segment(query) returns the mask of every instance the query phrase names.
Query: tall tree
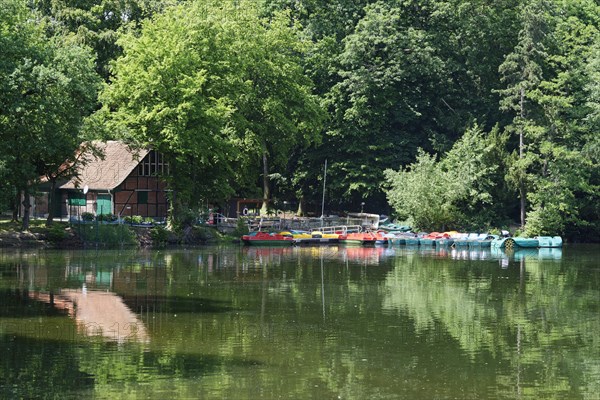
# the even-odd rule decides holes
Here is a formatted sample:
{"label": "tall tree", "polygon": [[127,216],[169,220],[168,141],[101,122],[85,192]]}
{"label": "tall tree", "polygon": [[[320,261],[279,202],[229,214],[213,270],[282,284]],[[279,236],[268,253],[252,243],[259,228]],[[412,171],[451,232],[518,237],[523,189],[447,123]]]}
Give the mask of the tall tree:
{"label": "tall tree", "polygon": [[10,172],[10,178],[2,184],[13,188],[17,194],[23,193],[23,230],[29,229],[30,196],[40,176],[51,173],[75,152],[81,141],[82,122],[95,106],[100,79],[94,70],[94,59],[90,50],[77,44],[72,36],[60,36],[46,37],[43,25],[36,24],[28,10],[7,0],[2,4],[14,7],[15,13],[6,19],[13,21],[1,33],[5,51],[0,71],[2,88],[0,92],[0,137],[4,145],[2,155]]}
{"label": "tall tree", "polygon": [[540,129],[539,122],[539,108],[532,100],[532,93],[538,89],[540,83],[543,79],[543,64],[547,54],[545,46],[547,30],[547,11],[542,0],[537,0],[523,5],[520,10],[521,28],[519,32],[518,42],[513,51],[506,56],[505,60],[499,68],[502,82],[507,86],[499,91],[501,96],[500,109],[513,113],[513,120],[508,129],[516,133],[518,137],[518,149],[516,158],[508,174],[509,178],[518,188],[520,201],[520,216],[521,228],[525,226],[527,206],[527,188],[531,184],[528,172],[533,160],[533,154],[527,152],[527,138]]}
{"label": "tall tree", "polygon": [[76,35],[81,42],[92,48],[96,55],[96,69],[106,81],[110,74],[109,63],[120,55],[122,50],[116,41],[123,30],[137,29],[139,22],[168,7],[168,3],[152,0],[102,0],[98,1],[82,0],[32,0],[31,5],[42,17],[50,34],[62,34],[71,33]]}
{"label": "tall tree", "polygon": [[340,80],[331,90],[328,96],[328,104],[332,120],[323,145],[327,148],[343,149],[335,159],[330,159],[331,191],[342,202],[355,204],[371,196],[383,205],[382,193],[376,183],[381,182],[383,169],[406,163],[414,157],[417,147],[429,148],[426,133],[435,126],[435,119],[424,118],[431,115],[431,104],[430,99],[443,80],[444,62],[436,55],[436,49],[431,45],[430,36],[427,31],[404,24],[404,15],[401,9],[379,2],[366,7],[364,18],[358,23],[353,33],[344,39],[344,49],[339,58],[341,68],[338,72]]}
{"label": "tall tree", "polygon": [[252,1],[231,1],[225,2],[197,1],[171,8],[144,24],[140,35],[129,34],[119,41],[125,53],[114,65],[115,80],[102,95],[104,106],[102,113],[108,117],[125,138],[144,146],[153,146],[167,157],[172,166],[170,184],[176,192],[181,206],[197,206],[202,198],[220,202],[232,194],[241,184],[259,176],[256,167],[263,166],[264,190],[268,200],[269,159],[276,163],[285,158],[294,142],[314,140],[321,117],[318,101],[311,93],[311,82],[303,74],[298,61],[305,48],[286,15],[279,15],[271,20],[261,19]]}
{"label": "tall tree", "polygon": [[547,41],[549,52],[547,59],[548,71],[546,78],[530,96],[539,106],[543,114],[543,129],[537,130],[529,139],[531,143],[530,150],[538,156],[531,168],[535,175],[534,184],[528,198],[531,204],[527,217],[526,231],[531,235],[548,234],[558,234],[571,236],[571,232],[583,229],[589,222],[587,217],[582,218],[581,212],[584,208],[585,199],[594,198],[593,181],[593,158],[584,156],[583,150],[590,137],[589,127],[585,125],[584,117],[587,111],[585,86],[591,75],[586,60],[590,59],[590,50],[598,38],[597,18],[599,8],[587,0],[568,2],[556,2],[554,7],[562,12],[552,14],[552,40]]}

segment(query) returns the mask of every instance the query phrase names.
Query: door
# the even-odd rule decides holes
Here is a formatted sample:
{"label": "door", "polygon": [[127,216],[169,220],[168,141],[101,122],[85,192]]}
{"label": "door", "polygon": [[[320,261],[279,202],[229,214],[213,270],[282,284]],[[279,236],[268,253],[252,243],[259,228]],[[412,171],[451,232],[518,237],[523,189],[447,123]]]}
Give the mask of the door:
{"label": "door", "polygon": [[111,196],[108,194],[98,194],[97,197],[97,206],[96,211],[97,215],[103,215],[112,214],[112,207]]}

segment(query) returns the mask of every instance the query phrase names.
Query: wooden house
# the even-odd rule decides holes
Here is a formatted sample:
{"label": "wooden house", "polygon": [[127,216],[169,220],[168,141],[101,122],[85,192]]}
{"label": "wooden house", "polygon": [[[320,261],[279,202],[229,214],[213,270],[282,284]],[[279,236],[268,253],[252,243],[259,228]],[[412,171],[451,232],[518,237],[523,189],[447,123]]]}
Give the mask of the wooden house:
{"label": "wooden house", "polygon": [[[160,220],[167,216],[168,204],[168,190],[165,182],[161,177],[169,174],[169,166],[158,152],[148,149],[133,149],[123,142],[117,141],[107,141],[98,145],[103,157],[93,157],[86,163],[78,167],[77,176],[67,181],[58,184],[53,203],[55,217],[79,218],[84,213],[91,213],[95,215],[110,214],[120,217],[131,216],[149,217]],[[48,213],[47,206],[48,202],[38,198],[36,202],[36,215],[40,216]]]}

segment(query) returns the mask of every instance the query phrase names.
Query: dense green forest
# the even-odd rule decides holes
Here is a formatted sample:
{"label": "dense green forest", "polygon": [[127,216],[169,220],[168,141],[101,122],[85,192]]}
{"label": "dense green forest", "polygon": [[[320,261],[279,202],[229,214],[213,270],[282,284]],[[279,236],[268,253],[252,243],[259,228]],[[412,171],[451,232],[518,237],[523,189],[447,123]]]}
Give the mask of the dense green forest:
{"label": "dense green forest", "polygon": [[40,176],[55,180],[59,164],[72,157],[80,143],[94,139],[118,139],[160,150],[171,164],[170,185],[178,194],[175,212],[198,209],[201,202],[221,203],[232,196],[263,197],[265,208],[286,200],[303,212],[320,211],[325,164],[327,160],[326,204],[331,212],[358,210],[390,214],[421,229],[480,229],[516,225],[529,234],[559,234],[573,239],[598,241],[600,236],[600,39],[600,8],[594,0],[386,0],[191,0],[187,1],[127,0],[0,0],[0,203],[5,210],[14,209],[18,194],[34,193]]}

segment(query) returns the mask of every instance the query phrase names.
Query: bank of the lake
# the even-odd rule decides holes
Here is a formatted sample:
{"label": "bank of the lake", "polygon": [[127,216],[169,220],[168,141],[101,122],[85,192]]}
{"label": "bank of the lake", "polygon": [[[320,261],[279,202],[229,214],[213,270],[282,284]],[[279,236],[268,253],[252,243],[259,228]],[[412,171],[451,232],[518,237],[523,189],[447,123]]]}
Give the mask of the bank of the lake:
{"label": "bank of the lake", "polygon": [[149,248],[182,245],[201,245],[237,241],[239,237],[222,234],[212,227],[200,226],[171,230],[162,225],[149,226],[122,224],[70,224],[66,222],[57,221],[48,226],[44,221],[37,220],[31,222],[29,231],[21,231],[21,224],[16,222],[0,221],[0,248],[40,248],[63,249],[84,249],[90,247],[112,248],[127,247]]}

